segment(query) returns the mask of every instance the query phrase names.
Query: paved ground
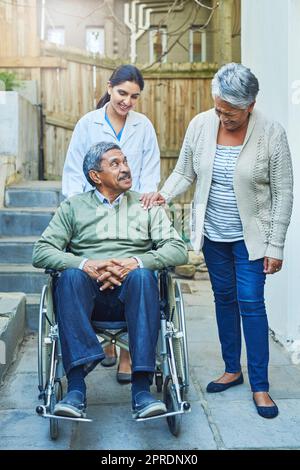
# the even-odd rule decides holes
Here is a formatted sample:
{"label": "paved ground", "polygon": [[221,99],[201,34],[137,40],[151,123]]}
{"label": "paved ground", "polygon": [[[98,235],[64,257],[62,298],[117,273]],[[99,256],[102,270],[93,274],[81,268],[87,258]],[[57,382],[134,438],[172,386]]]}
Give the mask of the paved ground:
{"label": "paved ground", "polygon": [[170,434],[165,419],[155,420],[145,423],[137,423],[132,420],[130,410],[130,387],[126,385],[121,386],[115,380],[116,369],[105,369],[100,366],[88,378],[88,413],[93,423],[60,423],[60,435],[58,441],[52,442],[48,436],[48,421],[37,416],[34,411],[37,404],[36,344],[36,336],[32,335],[27,336],[22,346],[18,362],[12,367],[0,392],[0,449],[135,449],[152,450],[173,449],[300,449],[300,367],[292,365],[287,354],[282,347],[271,340],[271,353],[270,370],[271,394],[279,406],[280,414],[276,419],[269,421],[258,416],[252,402],[244,356],[243,360],[244,384],[219,394],[210,395],[205,392],[206,383],[219,376],[223,369],[219,348],[210,287],[208,281],[194,281],[189,283],[191,294],[185,294],[191,370],[191,387],[189,398],[193,411],[182,418],[182,433],[177,439]]}

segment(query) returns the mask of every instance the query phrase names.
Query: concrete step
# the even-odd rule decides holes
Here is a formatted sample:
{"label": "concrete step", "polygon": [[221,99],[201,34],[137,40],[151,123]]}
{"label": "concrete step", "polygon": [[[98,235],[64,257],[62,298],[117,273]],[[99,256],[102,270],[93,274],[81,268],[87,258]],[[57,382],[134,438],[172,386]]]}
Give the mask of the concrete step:
{"label": "concrete step", "polygon": [[25,326],[25,295],[22,293],[4,293],[0,292],[0,384],[4,377],[4,376],[12,362],[15,360],[19,344],[23,341]]}
{"label": "concrete step", "polygon": [[30,208],[4,208],[0,209],[0,237],[15,236],[29,236],[40,235],[48,225],[56,209],[57,208],[44,208],[40,207]]}
{"label": "concrete step", "polygon": [[8,292],[19,292],[40,294],[43,286],[47,280],[47,275],[45,274],[43,269],[38,269],[34,268],[30,265],[6,264],[0,264],[0,287],[1,291]]}
{"label": "concrete step", "polygon": [[25,182],[7,187],[5,194],[5,207],[55,207],[59,205],[62,200],[61,190],[61,186],[60,182],[50,181],[34,181],[30,182]]}
{"label": "concrete step", "polygon": [[6,263],[31,264],[33,248],[34,244],[38,237],[31,237],[0,237],[0,259],[2,263]]}
{"label": "concrete step", "polygon": [[44,181],[38,180],[29,180],[27,181],[22,181],[15,183],[11,184],[6,188],[9,189],[25,189],[44,190],[48,190],[61,191],[61,181],[55,180],[42,180]]}
{"label": "concrete step", "polygon": [[41,291],[39,294],[27,294],[26,297],[26,329],[32,331],[37,331],[38,329],[39,308]]}

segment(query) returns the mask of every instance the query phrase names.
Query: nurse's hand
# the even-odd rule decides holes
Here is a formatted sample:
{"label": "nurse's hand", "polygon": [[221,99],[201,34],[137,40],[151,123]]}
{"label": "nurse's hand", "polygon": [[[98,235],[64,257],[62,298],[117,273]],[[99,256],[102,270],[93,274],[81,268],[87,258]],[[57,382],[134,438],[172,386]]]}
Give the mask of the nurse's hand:
{"label": "nurse's hand", "polygon": [[141,205],[145,210],[149,209],[156,205],[162,205],[166,203],[166,201],[164,197],[158,192],[149,192],[151,193],[146,193],[144,194],[140,197]]}

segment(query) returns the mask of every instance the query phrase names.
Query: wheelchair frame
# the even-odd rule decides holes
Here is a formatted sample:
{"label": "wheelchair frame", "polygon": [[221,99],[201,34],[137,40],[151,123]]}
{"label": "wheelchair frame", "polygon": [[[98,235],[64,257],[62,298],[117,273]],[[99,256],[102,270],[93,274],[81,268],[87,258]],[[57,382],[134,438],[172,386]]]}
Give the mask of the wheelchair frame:
{"label": "wheelchair frame", "polygon": [[[158,277],[160,297],[160,329],[156,354],[155,384],[158,392],[163,392],[163,399],[167,408],[167,413],[146,418],[137,418],[136,421],[145,421],[151,419],[166,418],[170,430],[173,435],[178,436],[180,431],[182,415],[191,409],[189,402],[185,400],[189,386],[189,372],[187,340],[185,322],[184,305],[179,282],[173,279],[169,270],[165,268],[158,273]],[[43,288],[41,296],[39,313],[38,352],[38,380],[39,398],[45,403],[36,407],[36,412],[41,416],[50,420],[50,439],[57,439],[59,433],[58,420],[74,420],[78,422],[89,422],[93,420],[86,418],[75,418],[53,415],[55,404],[63,397],[63,392],[61,380],[65,375],[62,363],[62,358],[58,328],[55,317],[52,293],[53,278],[59,276],[59,271],[48,269],[45,273],[50,274],[48,283]],[[99,322],[94,322],[98,325],[94,328],[97,335],[103,338],[101,342],[102,347],[112,344],[129,350],[128,341],[124,338],[127,333],[127,329],[123,327],[115,329],[98,327]]]}

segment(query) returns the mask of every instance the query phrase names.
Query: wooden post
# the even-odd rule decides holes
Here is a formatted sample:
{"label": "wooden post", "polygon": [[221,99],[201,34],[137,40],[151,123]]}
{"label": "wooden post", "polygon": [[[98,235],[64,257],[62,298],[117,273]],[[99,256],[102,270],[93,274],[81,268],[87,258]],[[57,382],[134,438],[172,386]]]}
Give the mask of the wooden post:
{"label": "wooden post", "polygon": [[218,13],[219,27],[218,26],[219,33],[218,44],[219,56],[218,60],[220,66],[226,63],[232,62],[233,53],[232,52],[232,22],[233,8],[234,4],[233,0],[220,0],[220,5],[218,9]]}

